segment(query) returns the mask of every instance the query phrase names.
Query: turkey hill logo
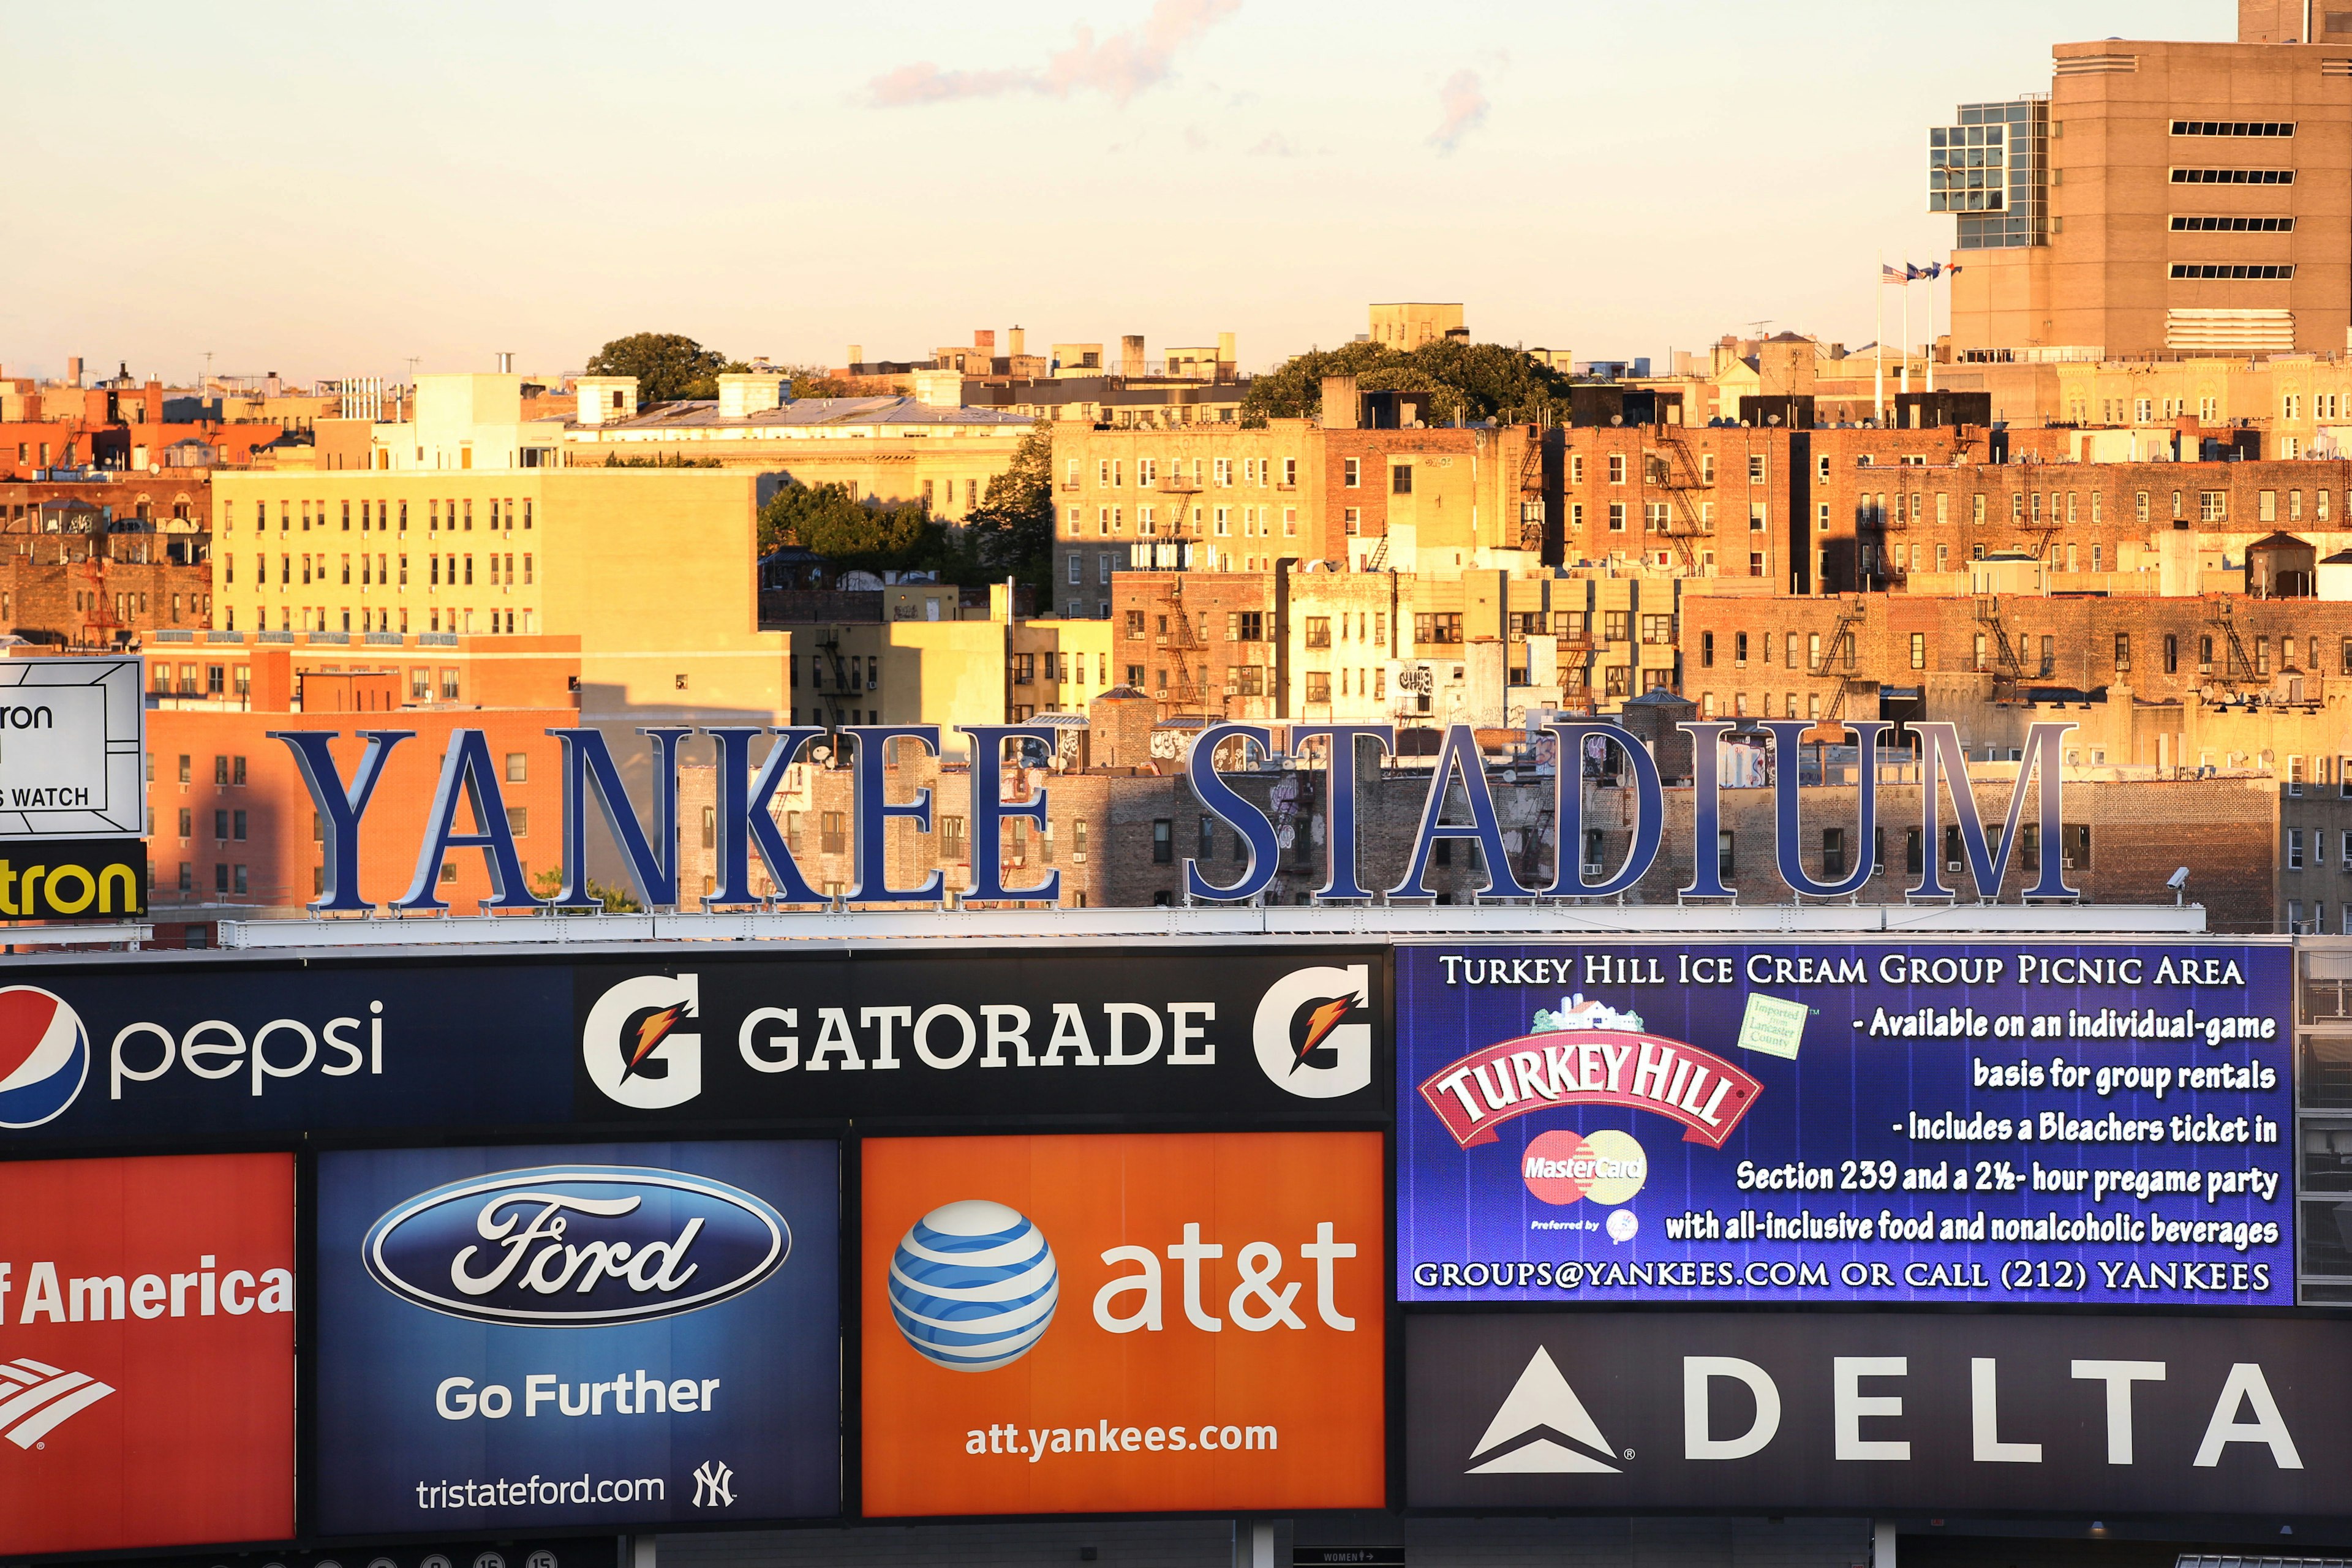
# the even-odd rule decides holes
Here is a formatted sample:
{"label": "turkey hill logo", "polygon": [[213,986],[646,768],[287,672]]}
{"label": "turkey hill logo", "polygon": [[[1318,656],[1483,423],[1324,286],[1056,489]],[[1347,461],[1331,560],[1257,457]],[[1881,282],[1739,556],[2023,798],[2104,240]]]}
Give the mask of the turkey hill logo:
{"label": "turkey hill logo", "polygon": [[1488,1047],[1433,1073],[1418,1086],[1421,1096],[1462,1148],[1494,1141],[1501,1123],[1549,1107],[1591,1105],[1630,1108],[1661,1114],[1685,1126],[1685,1140],[1720,1149],[1760,1092],[1763,1084],[1738,1066],[1686,1043],[1622,1029],[1580,1029],[1516,1037]]}
{"label": "turkey hill logo", "polygon": [[1538,1347],[1475,1447],[1466,1474],[1621,1474],[1618,1467],[1594,1455],[1616,1458],[1610,1444],[1544,1348]]}
{"label": "turkey hill logo", "polygon": [[1293,972],[1269,988],[1256,1008],[1252,1037],[1260,1068],[1276,1086],[1301,1098],[1333,1099],[1358,1092],[1370,1085],[1373,1063],[1369,965],[1359,964],[1341,967],[1317,966]]}

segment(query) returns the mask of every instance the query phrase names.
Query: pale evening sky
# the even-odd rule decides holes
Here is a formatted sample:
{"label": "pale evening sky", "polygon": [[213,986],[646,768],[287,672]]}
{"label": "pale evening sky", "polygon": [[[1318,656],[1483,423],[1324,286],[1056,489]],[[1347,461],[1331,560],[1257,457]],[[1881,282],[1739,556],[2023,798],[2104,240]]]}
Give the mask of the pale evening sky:
{"label": "pale evening sky", "polygon": [[9,374],[58,374],[68,354],[183,382],[202,369],[311,376],[484,368],[504,349],[527,371],[576,370],[603,340],[635,330],[681,331],[735,355],[837,363],[849,342],[894,359],[1020,323],[1034,348],[1145,332],[1150,354],[1236,331],[1245,370],[1363,331],[1368,300],[1463,300],[1475,336],[1615,358],[1696,346],[1756,319],[1859,344],[1870,339],[1875,259],[1942,258],[1951,223],[1925,212],[1925,132],[1960,101],[2047,89],[2051,43],[2108,37],[2228,38],[2231,0],[1973,0],[1966,5],[1812,3],[1297,4],[1280,0],[1097,0],[1092,4],[520,4],[116,5],[104,11],[0,0],[0,138],[15,152],[7,243],[0,246],[0,363]]}

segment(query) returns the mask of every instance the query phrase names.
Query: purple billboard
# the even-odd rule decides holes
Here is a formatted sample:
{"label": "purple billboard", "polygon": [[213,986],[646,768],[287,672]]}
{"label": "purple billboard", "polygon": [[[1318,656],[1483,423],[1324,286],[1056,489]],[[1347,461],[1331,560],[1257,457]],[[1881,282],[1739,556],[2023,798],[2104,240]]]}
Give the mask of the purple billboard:
{"label": "purple billboard", "polygon": [[2291,952],[2284,943],[1813,942],[1402,946],[1396,951],[1398,1291],[1409,1301],[1881,1300],[2245,1306],[2293,1303]]}

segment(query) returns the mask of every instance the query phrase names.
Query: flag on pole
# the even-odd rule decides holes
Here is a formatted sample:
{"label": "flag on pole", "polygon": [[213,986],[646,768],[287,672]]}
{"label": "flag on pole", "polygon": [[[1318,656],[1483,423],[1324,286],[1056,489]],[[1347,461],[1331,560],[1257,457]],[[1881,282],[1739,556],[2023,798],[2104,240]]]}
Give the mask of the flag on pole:
{"label": "flag on pole", "polygon": [[1882,282],[1907,282],[1909,278],[1906,268],[1888,264],[1882,264]]}

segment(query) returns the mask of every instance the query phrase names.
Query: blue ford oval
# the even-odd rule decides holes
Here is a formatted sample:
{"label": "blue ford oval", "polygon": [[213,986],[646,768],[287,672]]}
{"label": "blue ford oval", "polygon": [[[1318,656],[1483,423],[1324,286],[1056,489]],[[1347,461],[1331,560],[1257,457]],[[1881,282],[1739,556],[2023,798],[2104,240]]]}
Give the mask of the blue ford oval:
{"label": "blue ford oval", "polygon": [[705,1308],[748,1291],[776,1271],[791,1250],[790,1228],[775,1208],[750,1193],[708,1177],[654,1168],[576,1165],[517,1170],[468,1178],[419,1194],[383,1215],[362,1243],[364,1266],[378,1284],[405,1300],[438,1312],[486,1321],[547,1327],[593,1327],[651,1320]]}

